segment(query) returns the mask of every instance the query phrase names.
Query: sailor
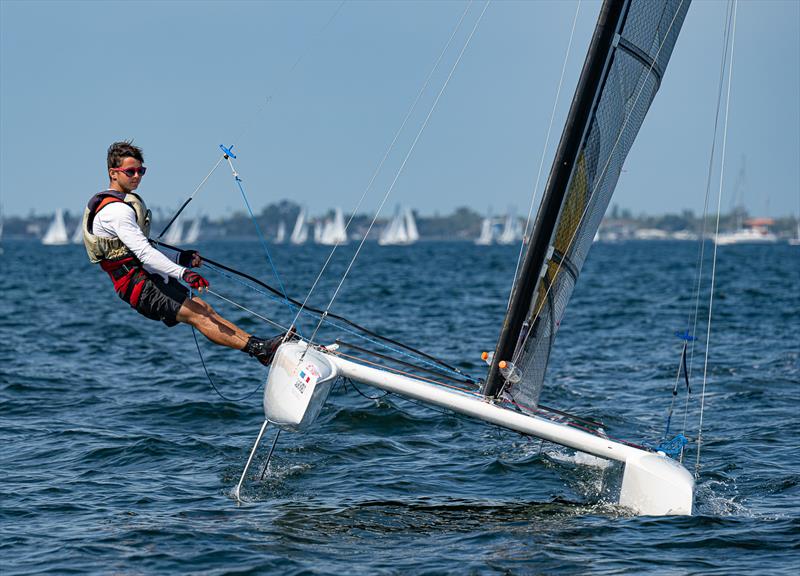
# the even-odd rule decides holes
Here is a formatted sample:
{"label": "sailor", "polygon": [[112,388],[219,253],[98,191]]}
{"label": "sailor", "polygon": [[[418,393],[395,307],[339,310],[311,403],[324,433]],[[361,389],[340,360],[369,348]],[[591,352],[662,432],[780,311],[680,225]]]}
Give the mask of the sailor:
{"label": "sailor", "polygon": [[114,142],[108,149],[107,162],[110,188],[93,196],[84,212],[83,229],[84,242],[90,262],[98,264],[110,276],[118,296],[145,317],[162,322],[170,328],[180,322],[191,325],[216,344],[240,350],[257,359],[264,365],[270,365],[277,348],[284,338],[282,334],[266,340],[252,336],[215,312],[209,304],[196,296],[190,297],[190,291],[177,280],[181,280],[199,292],[209,287],[208,281],[198,273],[189,269],[201,266],[202,258],[196,250],[183,250],[177,253],[174,262],[153,247],[148,240],[152,216],[140,195],[135,192],[146,172],[142,150],[130,141]]}

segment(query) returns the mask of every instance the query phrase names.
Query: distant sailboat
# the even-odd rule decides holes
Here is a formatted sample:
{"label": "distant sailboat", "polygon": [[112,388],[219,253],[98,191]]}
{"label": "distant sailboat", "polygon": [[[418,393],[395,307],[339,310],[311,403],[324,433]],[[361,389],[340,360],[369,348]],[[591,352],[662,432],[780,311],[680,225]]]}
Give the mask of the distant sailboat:
{"label": "distant sailboat", "polygon": [[491,217],[485,217],[482,222],[480,236],[474,241],[476,245],[491,245],[494,239],[493,226],[493,222]]}
{"label": "distant sailboat", "polygon": [[192,222],[188,231],[185,237],[182,241],[186,244],[190,243],[194,243],[198,241],[200,234],[200,229],[202,217],[198,215]]}
{"label": "distant sailboat", "polygon": [[163,239],[165,243],[175,246],[179,246],[183,241],[183,223],[181,219],[176,219],[172,224],[172,225],[166,233]]}
{"label": "distant sailboat", "polygon": [[[794,238],[790,238],[788,241],[789,245],[796,246],[800,245],[800,220],[798,220],[797,224],[796,235]],[[1,229],[1,221],[0,223],[0,231]]]}
{"label": "distant sailboat", "polygon": [[285,241],[286,233],[286,229],[284,221],[280,221],[277,232],[274,242],[276,244],[283,244]]}
{"label": "distant sailboat", "polygon": [[83,244],[83,228],[82,226],[83,222],[81,217],[78,221],[70,240],[72,244]]}
{"label": "distant sailboat", "polygon": [[42,244],[47,245],[64,245],[69,243],[69,238],[64,221],[62,209],[57,209],[54,218],[47,231],[42,239]]}
{"label": "distant sailboat", "polygon": [[411,220],[413,227],[412,233],[417,237],[412,239],[409,235],[408,224],[408,214],[410,211],[403,212],[398,208],[393,218],[380,234],[378,244],[383,246],[388,245],[406,245],[415,242],[419,236],[416,229],[416,225],[413,221],[413,213],[411,216]]}
{"label": "distant sailboat", "polygon": [[521,234],[519,224],[517,218],[510,213],[509,213],[506,218],[502,232],[497,239],[497,243],[505,245],[512,244],[520,240],[521,238]]}
{"label": "distant sailboat", "polygon": [[305,210],[301,209],[299,213],[290,238],[290,242],[295,245],[304,244],[308,238],[308,226],[306,220]]}
{"label": "distant sailboat", "polygon": [[343,214],[340,208],[336,208],[333,220],[327,220],[321,228],[319,239],[316,238],[316,229],[315,232],[315,239],[319,244],[326,245],[341,245],[347,243],[347,237]]}
{"label": "distant sailboat", "polygon": [[419,240],[419,235],[415,219],[412,211],[410,208],[406,208],[405,217],[406,232],[408,239],[408,243],[413,243]]}

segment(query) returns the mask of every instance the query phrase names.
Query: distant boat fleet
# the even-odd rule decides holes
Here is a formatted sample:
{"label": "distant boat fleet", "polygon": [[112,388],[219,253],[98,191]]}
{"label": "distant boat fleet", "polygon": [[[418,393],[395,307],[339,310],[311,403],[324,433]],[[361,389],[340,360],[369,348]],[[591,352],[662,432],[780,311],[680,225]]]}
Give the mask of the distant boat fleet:
{"label": "distant boat fleet", "polygon": [[[291,245],[305,245],[310,239],[316,244],[330,246],[347,244],[349,240],[343,214],[341,208],[336,208],[332,217],[328,218],[309,219],[305,209],[300,210],[288,240]],[[414,214],[410,208],[402,209],[398,208],[394,216],[379,233],[378,245],[409,245],[417,242],[420,238]],[[280,244],[286,242],[286,225],[282,220],[278,226],[274,242]]]}
{"label": "distant boat fleet", "polygon": [[[272,240],[276,244],[304,245],[310,240],[315,244],[330,246],[347,244],[349,240],[342,210],[336,207],[331,216],[312,219],[308,217],[305,209],[300,209],[291,233],[287,235],[287,227],[284,221],[279,222],[276,234]],[[594,242],[615,242],[627,240],[667,240],[698,241],[699,235],[689,230],[667,231],[655,228],[638,228],[613,226],[601,226],[594,238]],[[479,235],[473,243],[480,246],[514,244],[522,241],[523,233],[521,220],[510,213],[503,217],[486,216],[482,221]],[[752,218],[739,225],[736,229],[706,236],[718,245],[776,243],[780,239],[768,229],[774,222],[768,218]],[[413,210],[398,207],[394,215],[381,230],[377,239],[379,245],[383,246],[415,244],[420,238]],[[53,246],[83,243],[82,218],[78,221],[72,233],[68,233],[63,211],[58,208],[41,240],[42,245]],[[202,217],[197,216],[185,227],[181,218],[177,219],[164,236],[164,242],[176,246],[196,243],[201,237]],[[800,245],[800,221],[798,221],[796,236],[787,240],[790,245]],[[0,218],[0,234],[2,234],[2,218]]]}
{"label": "distant boat fleet", "polygon": [[[48,246],[56,246],[83,243],[83,232],[82,228],[83,218],[79,218],[71,235],[69,234],[66,226],[62,209],[57,209],[51,222],[41,239],[42,244]],[[164,242],[175,246],[197,242],[201,234],[202,216],[197,216],[192,221],[185,234],[182,220],[178,218],[172,225],[163,238]]]}
{"label": "distant boat fleet", "polygon": [[489,216],[485,217],[482,221],[480,235],[473,241],[477,245],[487,246],[492,244],[505,245],[514,244],[521,241],[523,236],[523,232],[521,224],[518,218],[509,212],[504,218],[496,219]]}

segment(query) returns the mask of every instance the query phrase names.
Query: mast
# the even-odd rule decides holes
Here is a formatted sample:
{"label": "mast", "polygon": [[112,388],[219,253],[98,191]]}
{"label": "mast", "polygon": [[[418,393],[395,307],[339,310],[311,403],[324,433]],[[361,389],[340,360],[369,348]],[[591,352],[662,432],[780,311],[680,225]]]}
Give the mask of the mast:
{"label": "mast", "polygon": [[629,4],[628,0],[606,0],[603,4],[554,160],[526,254],[518,277],[513,289],[510,302],[483,391],[484,396],[491,398],[498,394],[504,381],[498,367],[499,361],[511,361],[530,309],[543,266],[547,257],[551,241],[579,152],[609,67],[615,36],[621,28]]}

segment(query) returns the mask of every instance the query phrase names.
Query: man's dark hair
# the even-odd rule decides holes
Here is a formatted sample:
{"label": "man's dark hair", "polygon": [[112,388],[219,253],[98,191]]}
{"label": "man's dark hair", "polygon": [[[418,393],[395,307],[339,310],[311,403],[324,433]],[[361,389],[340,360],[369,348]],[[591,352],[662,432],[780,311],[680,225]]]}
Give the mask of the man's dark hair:
{"label": "man's dark hair", "polygon": [[125,157],[131,157],[143,163],[144,162],[142,150],[138,147],[133,145],[132,141],[122,141],[113,143],[108,149],[107,160],[108,168],[116,168],[121,165]]}

